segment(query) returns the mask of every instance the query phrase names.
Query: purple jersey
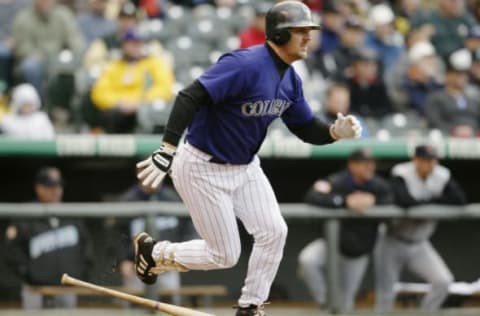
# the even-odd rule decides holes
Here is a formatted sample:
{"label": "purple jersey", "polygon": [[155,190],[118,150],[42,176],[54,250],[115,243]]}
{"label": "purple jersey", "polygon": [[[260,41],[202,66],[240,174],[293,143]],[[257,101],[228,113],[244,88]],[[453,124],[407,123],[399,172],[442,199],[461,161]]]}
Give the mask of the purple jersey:
{"label": "purple jersey", "polygon": [[209,69],[198,79],[208,92],[215,106],[208,106],[202,105],[196,114],[188,130],[187,141],[196,147],[214,156],[218,159],[233,164],[246,164],[250,162],[259,149],[266,135],[267,129],[271,122],[280,116],[286,125],[303,125],[308,123],[315,117],[304,98],[301,80],[292,67],[288,67],[282,78],[266,45],[259,45],[246,49],[242,49],[223,55],[218,62]]}

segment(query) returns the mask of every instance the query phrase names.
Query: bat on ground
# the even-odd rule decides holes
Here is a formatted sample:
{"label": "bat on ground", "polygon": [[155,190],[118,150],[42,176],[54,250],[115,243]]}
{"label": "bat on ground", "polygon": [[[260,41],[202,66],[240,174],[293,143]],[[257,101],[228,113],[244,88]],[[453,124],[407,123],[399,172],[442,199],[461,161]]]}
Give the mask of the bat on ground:
{"label": "bat on ground", "polygon": [[96,292],[128,301],[129,302],[140,305],[169,314],[173,316],[216,316],[211,314],[210,314],[179,306],[160,302],[145,298],[129,294],[119,291],[87,282],[71,277],[67,274],[63,274],[61,279],[61,283],[65,285],[70,285],[89,289]]}

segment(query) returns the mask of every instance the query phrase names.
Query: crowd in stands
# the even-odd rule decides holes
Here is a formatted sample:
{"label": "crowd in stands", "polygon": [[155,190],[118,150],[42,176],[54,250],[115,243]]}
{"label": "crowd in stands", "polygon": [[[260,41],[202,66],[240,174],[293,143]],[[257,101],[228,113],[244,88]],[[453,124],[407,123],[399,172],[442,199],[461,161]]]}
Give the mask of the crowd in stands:
{"label": "crowd in stands", "polygon": [[[15,124],[24,121],[30,112],[19,111],[13,93],[18,85],[29,85],[36,90],[40,100],[29,106],[47,114],[54,127],[54,133],[149,133],[162,132],[175,94],[199,75],[224,53],[237,48],[245,48],[265,42],[264,16],[274,1],[226,0],[197,0],[193,1],[155,0],[132,1],[118,0],[5,0],[0,2],[0,120],[3,133],[10,134],[13,115]],[[432,131],[445,135],[461,137],[477,137],[480,129],[480,0],[303,0],[317,15],[323,28],[312,37],[309,58],[294,65],[302,78],[307,99],[314,110],[320,115],[325,111],[330,86],[346,85],[349,96],[349,111],[362,119],[370,137],[432,135]]]}

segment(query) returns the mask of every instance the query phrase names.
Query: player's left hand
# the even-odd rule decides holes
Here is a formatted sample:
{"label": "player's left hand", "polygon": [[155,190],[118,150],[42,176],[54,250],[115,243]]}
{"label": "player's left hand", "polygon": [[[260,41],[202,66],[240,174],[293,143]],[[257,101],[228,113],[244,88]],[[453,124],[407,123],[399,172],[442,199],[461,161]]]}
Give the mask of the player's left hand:
{"label": "player's left hand", "polygon": [[362,130],[360,123],[356,117],[352,115],[345,116],[341,113],[337,113],[337,118],[330,128],[330,132],[332,137],[336,140],[344,138],[356,138],[360,137]]}
{"label": "player's left hand", "polygon": [[175,151],[162,145],[159,149],[154,152],[150,157],[140,162],[136,165],[138,169],[141,169],[137,175],[138,179],[142,180],[142,183],[144,186],[148,186],[154,189],[158,187],[166,175],[169,171],[171,167],[175,153]]}

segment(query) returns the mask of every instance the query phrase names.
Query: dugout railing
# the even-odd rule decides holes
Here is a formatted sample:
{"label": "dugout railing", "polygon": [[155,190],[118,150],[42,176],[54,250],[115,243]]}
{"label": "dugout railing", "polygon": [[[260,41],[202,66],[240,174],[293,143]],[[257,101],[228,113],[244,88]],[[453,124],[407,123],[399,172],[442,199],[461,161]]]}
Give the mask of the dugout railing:
{"label": "dugout railing", "polygon": [[[480,218],[480,204],[470,204],[463,207],[458,207],[439,205],[431,205],[412,208],[405,210],[394,206],[374,207],[364,214],[355,214],[345,209],[334,209],[322,208],[300,203],[280,203],[282,213],[286,219],[313,219],[323,220],[325,236],[327,243],[327,270],[328,302],[329,310],[333,313],[340,312],[339,304],[338,265],[338,243],[339,221],[346,218],[402,218],[431,219],[452,221],[453,220],[471,220]],[[106,203],[70,203],[50,204],[22,203],[0,203],[0,217],[14,218],[55,216],[62,217],[106,217],[110,216],[121,217],[144,217],[146,222],[146,230],[154,234],[154,219],[156,215],[171,215],[181,217],[188,216],[187,210],[182,203],[161,202],[146,202]],[[154,293],[146,293],[148,297]]]}

